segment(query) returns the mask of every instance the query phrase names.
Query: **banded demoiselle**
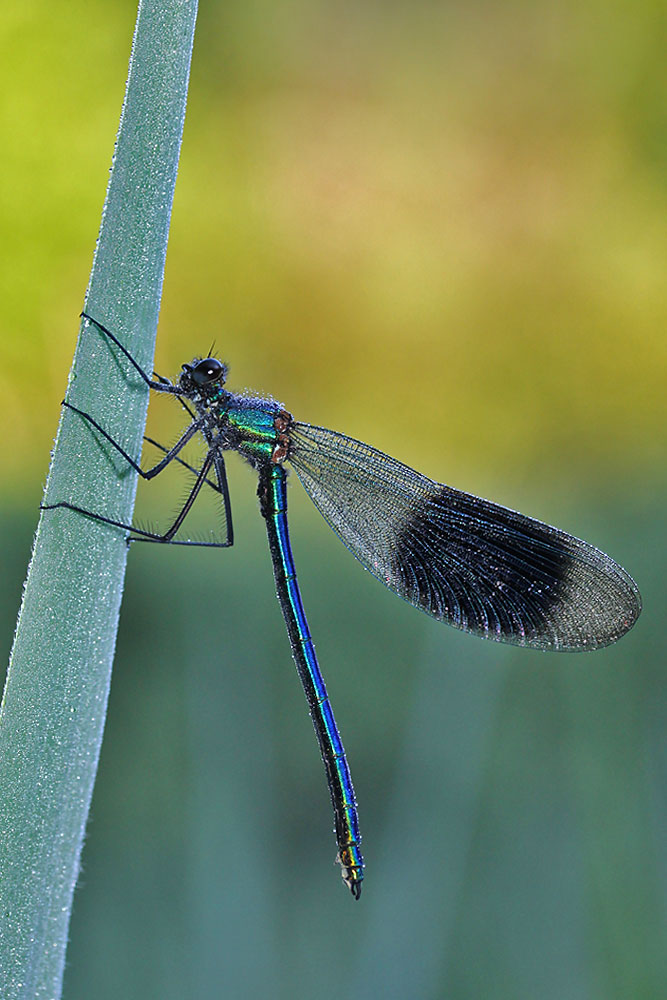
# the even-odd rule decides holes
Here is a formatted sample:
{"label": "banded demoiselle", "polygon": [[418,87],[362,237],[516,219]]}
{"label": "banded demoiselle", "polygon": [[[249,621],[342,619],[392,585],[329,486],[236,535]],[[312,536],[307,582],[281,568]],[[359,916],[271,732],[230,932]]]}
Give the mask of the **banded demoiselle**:
{"label": "banded demoiselle", "polygon": [[[613,643],[632,627],[641,612],[641,596],[631,576],[617,563],[595,547],[560,530],[496,504],[433,481],[370,446],[339,433],[296,421],[276,400],[226,390],[227,366],[214,357],[198,358],[184,365],[175,383],[161,377],[150,378],[110,330],[84,314],[120,350],[150,389],[177,397],[192,419],[174,447],[162,448],[162,459],[147,472],[89,415],[68,401],[64,403],[97,430],[144,479],[152,479],[174,461],[197,473],[193,487],[171,527],[164,534],[140,529],[62,500],[43,509],[66,508],[131,532],[127,539],[171,543],[204,485],[218,492],[225,509],[226,537],[222,542],[177,542],[187,544],[226,547],[233,545],[232,515],[224,461],[225,451],[237,451],[258,473],[259,508],[266,524],[277,592],[299,677],[303,686],[324,763],[333,806],[336,838],[343,880],[358,900],[364,874],[357,806],[348,763],[315,653],[297,581],[288,530],[286,461],[291,464],[305,489],[330,526],[365,568],[396,594],[434,618],[481,637],[544,650],[592,650]],[[194,468],[178,456],[194,436],[202,435],[207,450],[201,467]]]}

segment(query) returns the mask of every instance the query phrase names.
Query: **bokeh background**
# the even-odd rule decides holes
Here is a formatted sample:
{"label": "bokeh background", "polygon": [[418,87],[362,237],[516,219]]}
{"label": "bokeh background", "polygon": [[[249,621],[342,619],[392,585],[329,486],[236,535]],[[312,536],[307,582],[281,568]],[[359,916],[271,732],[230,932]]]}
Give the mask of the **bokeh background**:
{"label": "bokeh background", "polygon": [[[667,996],[666,523],[666,98],[662,6],[651,2],[343,2],[228,0],[201,8],[156,355],[157,370],[169,374],[213,341],[232,367],[230,384],[275,394],[298,416],[367,440],[432,476],[560,525],[607,550],[633,573],[645,597],[641,622],[615,647],[588,655],[551,655],[488,644],[432,622],[380,587],[341,546],[295,483],[291,498],[293,543],[310,621],[350,760],[360,805],[367,870],[362,900],[355,904],[339,880],[326,782],[280,620],[252,472],[229,461],[238,544],[228,554],[139,547],[131,552],[105,740],[73,916],[65,989],[66,1000],[208,997],[608,1000]],[[0,15],[4,85],[0,92],[0,384],[3,403],[0,634],[6,662],[97,232],[124,85],[135,7],[129,0],[5,0]]]}

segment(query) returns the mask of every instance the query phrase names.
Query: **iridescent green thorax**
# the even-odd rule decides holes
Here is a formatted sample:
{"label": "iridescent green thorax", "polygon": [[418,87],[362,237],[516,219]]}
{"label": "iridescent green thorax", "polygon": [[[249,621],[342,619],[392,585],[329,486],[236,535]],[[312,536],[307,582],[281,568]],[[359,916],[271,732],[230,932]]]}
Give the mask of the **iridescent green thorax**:
{"label": "iridescent green thorax", "polygon": [[282,452],[281,443],[284,436],[285,420],[282,416],[285,412],[281,404],[273,400],[240,396],[230,396],[222,406],[225,435],[229,437],[231,446],[235,449],[255,467],[283,460],[285,456]]}

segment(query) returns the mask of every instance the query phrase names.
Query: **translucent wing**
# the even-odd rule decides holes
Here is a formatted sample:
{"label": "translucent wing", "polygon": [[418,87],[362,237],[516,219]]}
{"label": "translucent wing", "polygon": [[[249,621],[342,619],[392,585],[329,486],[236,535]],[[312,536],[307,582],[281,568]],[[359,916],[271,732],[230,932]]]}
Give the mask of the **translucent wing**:
{"label": "translucent wing", "polygon": [[304,487],[326,520],[366,569],[404,599],[439,620],[484,637],[525,646],[565,650],[593,649],[613,643],[633,625],[641,610],[640,594],[633,580],[620,565],[595,547],[562,531],[501,506],[432,481],[370,446],[327,429],[295,422],[290,431],[290,459]]}

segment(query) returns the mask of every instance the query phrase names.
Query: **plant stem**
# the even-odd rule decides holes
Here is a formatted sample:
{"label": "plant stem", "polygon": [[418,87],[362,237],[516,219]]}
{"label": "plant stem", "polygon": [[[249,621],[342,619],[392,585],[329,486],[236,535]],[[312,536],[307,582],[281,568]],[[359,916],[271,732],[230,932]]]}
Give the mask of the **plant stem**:
{"label": "plant stem", "polygon": [[[72,899],[102,739],[127,555],[125,533],[62,509],[43,513],[36,535],[0,713],[0,994],[4,1000],[60,998]],[[183,127],[197,0],[140,0],[117,143],[85,305],[87,312],[110,328],[150,372],[157,323],[172,202]],[[45,503],[67,500],[126,522],[131,522],[137,475],[125,468],[77,414],[63,411],[46,488]],[[140,454],[147,404],[147,389],[92,325],[81,329],[67,391],[68,399],[90,413],[133,454]],[[94,53],[90,53],[90,72],[94,74]]]}

